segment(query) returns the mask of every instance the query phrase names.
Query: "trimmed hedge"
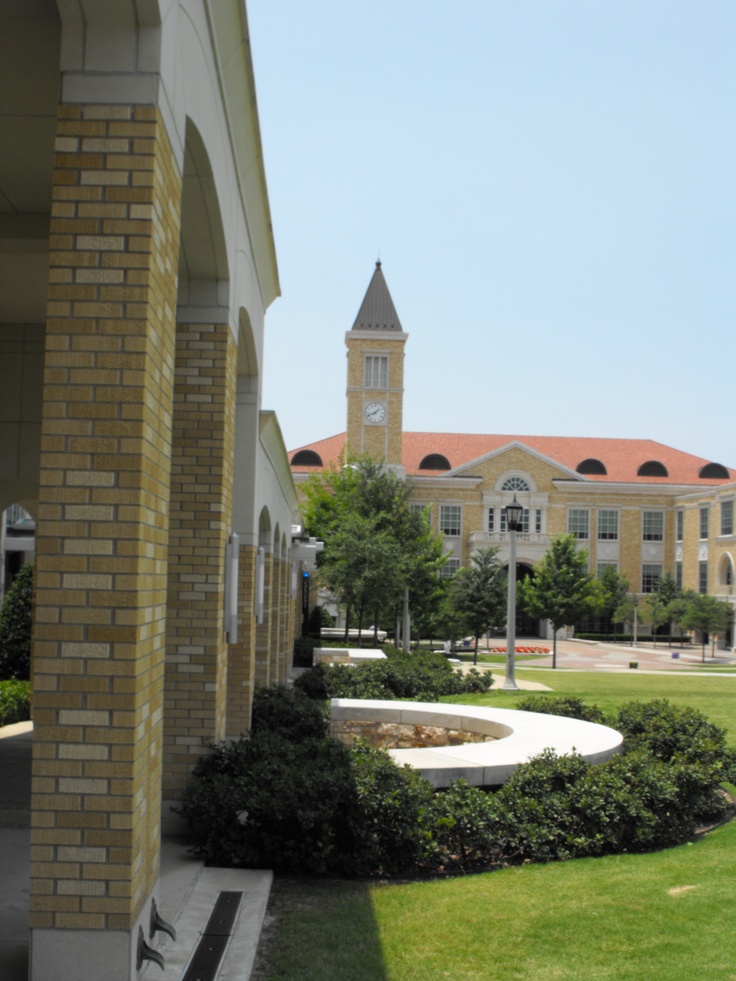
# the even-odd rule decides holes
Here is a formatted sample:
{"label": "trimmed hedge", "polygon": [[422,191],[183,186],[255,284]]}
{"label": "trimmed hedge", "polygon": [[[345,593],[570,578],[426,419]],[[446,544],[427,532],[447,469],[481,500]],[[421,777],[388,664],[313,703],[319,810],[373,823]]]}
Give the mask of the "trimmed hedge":
{"label": "trimmed hedge", "polygon": [[[345,875],[437,874],[476,871],[529,861],[541,862],[663,848],[685,841],[702,823],[723,817],[728,805],[718,785],[736,776],[734,753],[725,744],[725,733],[694,710],[677,708],[664,701],[624,705],[612,723],[625,733],[625,752],[600,765],[590,765],[577,754],[559,757],[549,750],[517,770],[505,785],[491,792],[461,782],[437,792],[410,767],[397,767],[386,752],[361,744],[349,749],[329,737],[305,696],[281,688],[259,692],[254,704],[253,737],[217,746],[198,763],[180,809],[188,824],[193,851],[211,864],[274,868],[279,872]],[[546,708],[583,710],[574,700],[543,698]]]}
{"label": "trimmed hedge", "polygon": [[413,699],[423,701],[436,701],[442,696],[486,691],[494,684],[490,672],[479,672],[473,668],[466,675],[451,666],[443,654],[420,652],[407,654],[389,648],[387,658],[356,665],[317,665],[296,679],[293,687],[314,699],[325,700],[337,697],[377,699]]}

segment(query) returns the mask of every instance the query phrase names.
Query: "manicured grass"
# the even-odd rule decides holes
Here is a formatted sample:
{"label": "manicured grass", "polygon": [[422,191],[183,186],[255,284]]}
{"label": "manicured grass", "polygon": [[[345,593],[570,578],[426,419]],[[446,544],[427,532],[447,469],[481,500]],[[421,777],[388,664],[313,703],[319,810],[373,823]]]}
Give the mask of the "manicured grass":
{"label": "manicured grass", "polygon": [[[734,981],[736,977],[736,932],[733,921],[736,904],[736,822],[732,822],[687,845],[647,855],[626,855],[515,868],[463,878],[401,884],[280,880],[275,884],[270,940],[258,965],[257,981],[518,981],[599,981]],[[629,700],[663,698],[700,709],[714,722],[727,728],[732,742],[736,743],[736,678],[668,673],[648,675],[554,671],[518,671],[516,677],[545,682],[559,694],[577,695],[609,711]],[[512,706],[518,695],[492,691],[487,694],[457,697],[453,701]]]}
{"label": "manicured grass", "polygon": [[265,958],[260,958],[257,981],[462,981],[599,981],[716,981],[736,978],[736,931],[732,930],[736,875],[736,822],[709,833],[700,841],[658,853],[525,866],[466,878],[404,884],[381,884],[284,880],[276,882],[274,910],[277,918]]}

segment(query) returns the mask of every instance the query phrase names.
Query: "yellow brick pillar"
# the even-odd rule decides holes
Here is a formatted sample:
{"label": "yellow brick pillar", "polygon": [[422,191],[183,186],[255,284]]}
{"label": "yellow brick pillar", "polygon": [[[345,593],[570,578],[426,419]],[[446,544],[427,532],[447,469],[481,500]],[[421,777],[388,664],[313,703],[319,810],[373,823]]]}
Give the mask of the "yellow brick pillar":
{"label": "yellow brick pillar", "polygon": [[172,395],[181,182],[161,118],[152,107],[63,105],[59,108],[54,172],[39,501],[34,648],[34,732],[31,893],[31,960],[33,981],[133,978],[138,926],[146,923],[159,872],[162,707]]}
{"label": "yellow brick pillar", "polygon": [[197,759],[207,749],[203,742],[224,739],[227,690],[227,648],[224,622],[225,550],[231,529],[232,505],[235,390],[237,347],[228,324],[179,323],[177,327],[172,449],[167,638],[164,710],[164,763],[163,792],[166,820],[169,801],[177,801]]}
{"label": "yellow brick pillar", "polygon": [[280,625],[279,632],[280,641],[279,648],[279,683],[286,683],[292,656],[292,643],[289,634],[288,610],[289,588],[289,579],[290,571],[288,562],[281,558],[279,563],[280,569],[280,591],[279,614]]}
{"label": "yellow brick pillar", "polygon": [[239,575],[238,644],[228,646],[227,727],[227,736],[239,736],[248,732],[251,724],[251,713],[255,674],[256,627],[253,604],[257,548],[253,546],[240,546]]}
{"label": "yellow brick pillar", "polygon": [[275,671],[272,658],[273,631],[272,590],[272,581],[274,561],[272,555],[267,551],[265,555],[263,608],[263,622],[256,625],[255,680],[256,685],[267,686],[275,682]]}

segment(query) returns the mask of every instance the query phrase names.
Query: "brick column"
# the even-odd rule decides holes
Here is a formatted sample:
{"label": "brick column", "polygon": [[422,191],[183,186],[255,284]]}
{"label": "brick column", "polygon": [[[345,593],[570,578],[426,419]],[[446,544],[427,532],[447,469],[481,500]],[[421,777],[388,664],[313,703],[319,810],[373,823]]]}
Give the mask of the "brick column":
{"label": "brick column", "polygon": [[268,686],[275,680],[275,671],[272,663],[273,623],[272,596],[273,596],[272,583],[274,560],[270,552],[265,553],[263,617],[263,623],[256,625],[255,678],[255,685]]}
{"label": "brick column", "polygon": [[162,700],[172,395],[181,182],[162,121],[153,107],[62,105],[58,113],[52,213],[40,481],[34,647],[34,734],[31,893],[31,952],[33,981],[119,981],[134,977],[137,926],[146,920],[159,869]]}
{"label": "brick column", "polygon": [[224,629],[225,553],[232,517],[234,418],[237,348],[228,324],[179,324],[177,328],[172,458],[168,596],[167,646],[165,684],[163,800],[178,800],[192,768],[206,748],[202,741],[224,739],[227,689],[227,647]]}
{"label": "brick column", "polygon": [[257,550],[256,546],[240,546],[239,576],[238,643],[228,647],[227,690],[227,736],[239,736],[248,732],[251,724],[251,713],[255,674],[256,626],[253,605],[253,599],[255,592],[255,570]]}

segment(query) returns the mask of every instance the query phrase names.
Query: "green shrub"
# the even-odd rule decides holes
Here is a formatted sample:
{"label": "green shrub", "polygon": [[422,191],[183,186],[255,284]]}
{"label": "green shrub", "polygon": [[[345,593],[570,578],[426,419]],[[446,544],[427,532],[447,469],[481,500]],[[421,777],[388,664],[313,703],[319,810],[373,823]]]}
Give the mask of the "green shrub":
{"label": "green shrub", "polygon": [[9,725],[30,719],[30,685],[28,681],[14,680],[0,681],[0,726]]}
{"label": "green shrub", "polygon": [[359,856],[356,870],[364,874],[392,874],[414,871],[425,852],[431,836],[426,820],[434,797],[431,786],[417,771],[408,766],[400,767],[395,764],[387,752],[360,742],[351,748],[351,768],[358,796],[358,810],[353,831],[356,843],[354,855]]}
{"label": "green shrub", "polygon": [[[549,750],[517,769],[508,782],[493,793],[460,782],[436,793],[414,769],[397,767],[386,752],[361,744],[349,749],[325,736],[325,717],[321,708],[302,694],[276,688],[259,690],[255,698],[253,738],[216,746],[196,767],[181,809],[188,823],[195,852],[211,864],[269,867],[281,872],[349,875],[466,872],[529,861],[535,862],[651,850],[683,842],[705,820],[721,816],[726,806],[718,785],[732,770],[732,752],[725,744],[725,733],[696,712],[660,702],[626,705],[620,710],[626,738],[625,752],[600,765],[589,764],[578,755],[557,756]],[[581,715],[584,708],[577,701],[543,697],[543,706]],[[322,669],[329,680],[336,669]]]}
{"label": "green shrub", "polygon": [[423,652],[407,654],[394,649],[385,660],[376,660],[357,665],[317,665],[295,681],[294,687],[310,697],[323,700],[333,698],[411,699],[425,701],[437,701],[441,696],[487,691],[493,682],[489,672],[480,673],[474,670],[465,675],[460,671],[454,670],[442,654]]}
{"label": "green shrub", "polygon": [[33,589],[33,564],[28,564],[18,573],[6,595],[0,611],[0,679],[13,679],[28,680],[30,676],[30,663]]}
{"label": "green shrub", "polygon": [[519,710],[566,717],[603,724],[608,724],[605,714],[595,705],[589,705],[581,699],[574,696],[557,696],[542,694],[524,696],[514,706]]}
{"label": "green shrub", "polygon": [[299,873],[336,874],[343,870],[344,856],[352,853],[351,817],[357,810],[357,795],[352,781],[348,749],[331,739],[306,739],[296,743],[280,734],[262,733],[251,738],[218,745],[199,761],[184,794],[180,811],[188,825],[194,853],[211,865],[256,867]]}
{"label": "green shrub", "polygon": [[294,643],[293,660],[293,666],[301,668],[313,666],[313,654],[314,648],[318,645],[318,641],[311,637],[300,637],[295,639]]}
{"label": "green shrub", "polygon": [[463,871],[468,872],[490,868],[501,863],[508,852],[508,847],[497,796],[493,793],[468,785],[463,779],[436,795],[433,799],[428,820],[432,834],[430,845],[426,853],[426,864],[439,872]]}
{"label": "green shrub", "polygon": [[282,685],[256,687],[253,700],[251,730],[252,735],[268,732],[280,734],[295,741],[312,738],[320,739],[329,735],[329,720],[326,707],[301,693]]}

